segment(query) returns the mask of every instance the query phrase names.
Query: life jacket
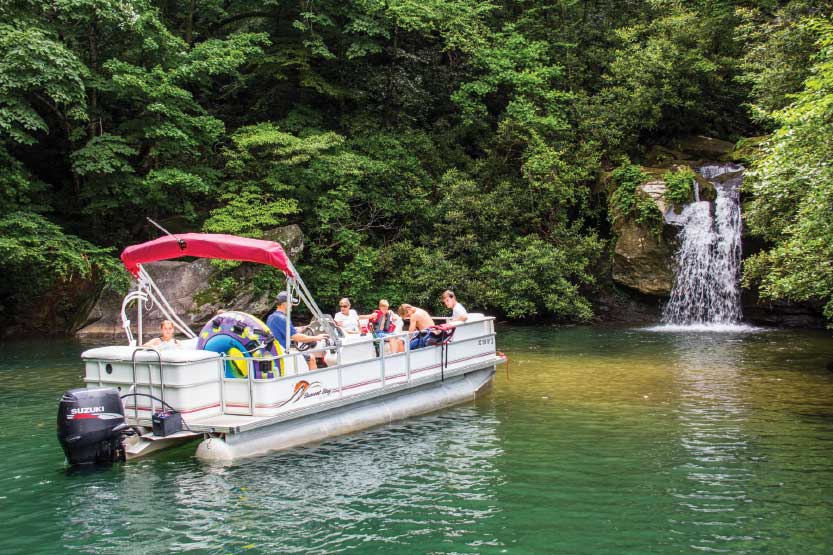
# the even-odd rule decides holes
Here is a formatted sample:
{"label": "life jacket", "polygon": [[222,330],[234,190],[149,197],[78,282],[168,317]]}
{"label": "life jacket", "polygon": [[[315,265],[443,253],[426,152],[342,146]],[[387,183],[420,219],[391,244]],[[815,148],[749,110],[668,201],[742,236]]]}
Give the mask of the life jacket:
{"label": "life jacket", "polygon": [[378,309],[373,312],[374,316],[372,319],[374,332],[378,332],[380,331],[390,333],[395,331],[395,325],[392,316],[391,317],[392,311],[389,310],[385,312]]}
{"label": "life jacket", "polygon": [[416,332],[412,338],[410,344],[410,349],[412,350],[430,346],[442,345],[448,343],[453,337],[456,327],[448,324],[441,324],[443,325],[432,326],[421,331]]}

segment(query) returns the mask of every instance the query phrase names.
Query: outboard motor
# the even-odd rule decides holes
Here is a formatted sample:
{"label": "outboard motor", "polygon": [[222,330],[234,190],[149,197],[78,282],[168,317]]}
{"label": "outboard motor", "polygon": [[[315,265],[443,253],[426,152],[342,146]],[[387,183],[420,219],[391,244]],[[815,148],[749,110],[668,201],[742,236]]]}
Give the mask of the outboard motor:
{"label": "outboard motor", "polygon": [[70,464],[74,466],[101,463],[108,464],[125,459],[123,438],[129,427],[125,421],[123,407],[118,391],[113,388],[105,388],[89,389],[81,388],[67,391],[62,397],[59,406],[57,421],[57,436]]}

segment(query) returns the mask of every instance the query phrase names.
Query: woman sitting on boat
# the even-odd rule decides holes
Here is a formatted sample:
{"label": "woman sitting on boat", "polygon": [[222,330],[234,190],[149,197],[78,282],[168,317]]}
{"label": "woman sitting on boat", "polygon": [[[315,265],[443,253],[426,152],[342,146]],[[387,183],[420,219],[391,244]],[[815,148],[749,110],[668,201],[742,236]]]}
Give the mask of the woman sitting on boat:
{"label": "woman sitting on boat", "polygon": [[161,337],[154,338],[150,340],[143,345],[145,347],[151,347],[160,350],[178,349],[180,345],[179,341],[174,338],[174,323],[170,320],[162,320],[160,327],[161,333]]}
{"label": "woman sitting on boat", "polygon": [[337,326],[343,329],[346,333],[355,334],[359,333],[359,317],[355,309],[351,309],[349,298],[342,298],[339,302],[339,312],[334,315],[334,320]]}

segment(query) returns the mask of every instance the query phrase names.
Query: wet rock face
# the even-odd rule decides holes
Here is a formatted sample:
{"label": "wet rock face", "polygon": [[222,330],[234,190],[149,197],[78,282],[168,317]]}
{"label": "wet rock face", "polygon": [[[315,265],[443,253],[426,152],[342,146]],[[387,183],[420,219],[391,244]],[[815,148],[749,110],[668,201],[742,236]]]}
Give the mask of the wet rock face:
{"label": "wet rock face", "polygon": [[614,251],[613,264],[613,278],[616,282],[648,295],[665,296],[670,294],[674,278],[673,263],[674,249],[668,238],[663,234],[659,236],[631,221],[627,221],[620,227]]}
{"label": "wet rock face", "polygon": [[[222,299],[210,289],[210,283],[218,270],[209,259],[198,259],[192,262],[180,261],[163,261],[146,265],[148,272],[177,315],[196,332],[219,310],[236,310],[260,316],[272,309],[272,301],[283,283],[275,284],[274,290],[256,293],[250,281],[264,269],[261,265],[243,264],[235,272],[235,279],[243,285],[233,292],[231,298]],[[91,310],[85,324],[76,334],[81,337],[112,338],[118,340],[125,338],[120,315],[123,296],[106,291]],[[291,259],[295,259],[303,252],[304,238],[299,226],[293,225],[267,231],[264,238],[280,242]],[[163,316],[157,306],[143,312],[144,340],[157,335]],[[137,312],[134,304],[127,311],[135,335],[137,326]]]}

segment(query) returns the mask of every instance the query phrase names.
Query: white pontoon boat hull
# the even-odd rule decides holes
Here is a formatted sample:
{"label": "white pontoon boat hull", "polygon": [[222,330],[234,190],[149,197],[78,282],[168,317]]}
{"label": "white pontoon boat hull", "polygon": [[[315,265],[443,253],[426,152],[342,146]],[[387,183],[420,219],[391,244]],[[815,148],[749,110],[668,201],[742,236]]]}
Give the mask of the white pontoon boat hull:
{"label": "white pontoon boat hull", "polygon": [[[127,423],[145,429],[144,435],[128,439],[126,450],[128,460],[174,445],[203,437],[196,454],[202,460],[227,461],[310,443],[437,410],[472,399],[492,382],[496,366],[504,361],[495,351],[494,318],[473,314],[469,321],[456,327],[450,343],[391,354],[391,343],[368,336],[348,336],[338,348],[328,352],[328,367],[309,371],[300,352],[282,355],[283,375],[259,379],[250,371],[247,378],[229,378],[224,375],[224,358],[216,353],[190,348],[158,351],[127,346],[95,348],[82,354],[86,367],[86,383],[89,388],[113,387],[123,395]],[[151,416],[163,408],[161,401],[180,412],[189,429],[162,438],[150,433]]]}
{"label": "white pontoon boat hull", "polygon": [[439,382],[435,382],[383,396],[331,409],[324,412],[274,424],[249,431],[226,435],[225,439],[210,436],[199,444],[195,455],[201,460],[227,462],[237,459],[322,441],[331,437],[352,433],[417,415],[424,414],[475,399],[478,393],[489,386],[495,373],[493,367],[483,368]]}

